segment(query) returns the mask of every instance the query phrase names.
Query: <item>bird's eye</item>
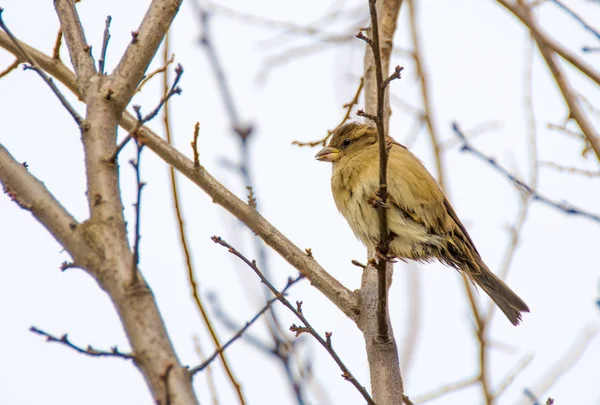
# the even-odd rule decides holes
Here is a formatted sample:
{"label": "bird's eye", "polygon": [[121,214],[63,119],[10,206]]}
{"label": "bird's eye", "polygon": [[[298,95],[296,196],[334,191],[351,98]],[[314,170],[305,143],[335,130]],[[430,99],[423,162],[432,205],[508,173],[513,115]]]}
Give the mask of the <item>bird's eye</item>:
{"label": "bird's eye", "polygon": [[345,147],[346,147],[350,145],[351,141],[350,139],[345,139],[342,144],[344,148]]}

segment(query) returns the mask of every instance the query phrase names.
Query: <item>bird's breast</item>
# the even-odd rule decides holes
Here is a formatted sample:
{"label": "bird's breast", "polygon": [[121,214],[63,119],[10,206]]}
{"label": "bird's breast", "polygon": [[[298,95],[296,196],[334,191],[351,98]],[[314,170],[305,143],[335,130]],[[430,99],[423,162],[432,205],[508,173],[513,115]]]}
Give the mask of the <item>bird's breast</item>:
{"label": "bird's breast", "polygon": [[379,239],[379,232],[377,211],[369,201],[372,201],[378,187],[378,183],[368,176],[364,171],[351,170],[334,170],[332,178],[332,191],[337,208],[347,221],[355,235],[368,247],[375,247]]}

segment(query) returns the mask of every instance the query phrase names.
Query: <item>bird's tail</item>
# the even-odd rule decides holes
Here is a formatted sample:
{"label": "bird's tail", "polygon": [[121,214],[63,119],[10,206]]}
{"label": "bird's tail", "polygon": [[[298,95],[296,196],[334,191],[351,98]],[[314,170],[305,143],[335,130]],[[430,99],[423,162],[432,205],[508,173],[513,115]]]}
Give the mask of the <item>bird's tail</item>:
{"label": "bird's tail", "polygon": [[507,317],[513,325],[518,325],[521,320],[521,312],[531,312],[525,302],[505,284],[502,280],[489,270],[485,264],[482,262],[475,265],[469,265],[469,275],[472,280],[486,292]]}

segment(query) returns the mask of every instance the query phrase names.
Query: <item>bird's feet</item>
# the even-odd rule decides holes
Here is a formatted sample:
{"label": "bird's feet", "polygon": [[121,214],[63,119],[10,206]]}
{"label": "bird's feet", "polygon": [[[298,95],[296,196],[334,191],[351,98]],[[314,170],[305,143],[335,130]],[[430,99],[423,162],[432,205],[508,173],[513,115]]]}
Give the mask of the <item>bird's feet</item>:
{"label": "bird's feet", "polygon": [[373,206],[375,208],[382,208],[387,209],[388,207],[387,203],[384,200],[381,195],[381,191],[377,190],[374,196],[370,197],[367,201],[369,205]]}
{"label": "bird's feet", "polygon": [[386,254],[384,254],[378,249],[376,249],[375,252],[374,257],[370,260],[372,260],[377,263],[381,261],[383,261],[389,263],[396,263],[397,261],[395,256],[390,253]]}

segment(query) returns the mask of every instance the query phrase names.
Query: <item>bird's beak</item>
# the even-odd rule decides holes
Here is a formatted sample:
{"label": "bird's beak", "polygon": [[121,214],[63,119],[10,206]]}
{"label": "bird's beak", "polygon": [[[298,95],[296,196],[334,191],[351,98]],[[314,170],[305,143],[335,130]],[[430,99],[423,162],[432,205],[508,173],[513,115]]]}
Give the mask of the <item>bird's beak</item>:
{"label": "bird's beak", "polygon": [[332,147],[326,147],[322,149],[315,155],[315,160],[330,162],[334,162],[338,160],[340,156],[340,150],[337,149]]}

